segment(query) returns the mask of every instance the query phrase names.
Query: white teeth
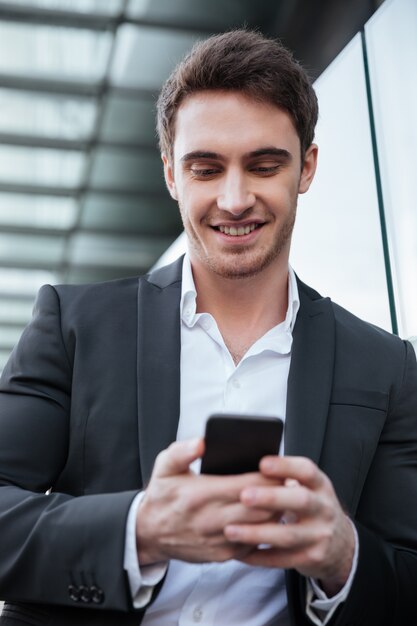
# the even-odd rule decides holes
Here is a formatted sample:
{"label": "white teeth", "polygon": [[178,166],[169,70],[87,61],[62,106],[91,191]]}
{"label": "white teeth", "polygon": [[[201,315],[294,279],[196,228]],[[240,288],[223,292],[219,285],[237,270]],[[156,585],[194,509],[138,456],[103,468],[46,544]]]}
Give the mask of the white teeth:
{"label": "white teeth", "polygon": [[232,226],[227,226],[221,225],[218,227],[221,232],[228,235],[235,236],[239,236],[246,235],[257,228],[257,224],[253,223],[249,225],[236,227]]}

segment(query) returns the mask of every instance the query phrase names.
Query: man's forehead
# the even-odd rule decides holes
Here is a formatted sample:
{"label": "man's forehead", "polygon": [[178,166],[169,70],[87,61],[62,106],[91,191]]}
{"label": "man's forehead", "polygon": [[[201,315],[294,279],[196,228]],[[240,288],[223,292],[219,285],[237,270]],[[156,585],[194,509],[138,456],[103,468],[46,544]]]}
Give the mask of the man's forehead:
{"label": "man's forehead", "polygon": [[268,148],[293,152],[299,141],[292,119],[289,114],[271,103],[259,102],[240,92],[208,91],[189,95],[178,109],[175,130],[175,152],[177,158],[182,158],[185,154],[197,151],[220,153],[227,151],[235,146],[244,154]]}

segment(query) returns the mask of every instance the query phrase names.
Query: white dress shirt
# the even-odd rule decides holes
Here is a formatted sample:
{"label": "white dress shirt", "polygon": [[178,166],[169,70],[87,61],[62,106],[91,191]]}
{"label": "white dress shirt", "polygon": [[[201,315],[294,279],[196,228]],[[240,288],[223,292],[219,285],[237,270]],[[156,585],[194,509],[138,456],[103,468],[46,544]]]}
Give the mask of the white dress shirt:
{"label": "white dress shirt", "polygon": [[[177,441],[204,436],[205,423],[210,414],[222,412],[277,416],[285,421],[287,385],[291,356],[292,332],[299,307],[298,289],[294,273],[290,267],[288,286],[288,307],[285,320],[270,330],[253,344],[236,366],[213,318],[209,313],[196,313],[196,293],[189,259],[186,255],[183,267],[181,306],[181,367],[180,412]],[[148,609],[141,626],[189,626],[197,624],[212,626],[223,624],[230,626],[289,626],[284,570],[249,566],[234,560],[223,563],[192,564],[171,559],[164,584],[156,600]],[[128,521],[125,561],[135,606],[145,606],[149,601],[153,587],[166,572],[166,564],[138,568],[136,553],[135,530],[136,512],[143,494],[139,494],[131,508]],[[306,601],[310,618],[318,625],[326,624],[340,602],[344,600],[350,588],[354,567],[348,583],[338,595],[328,600],[318,586],[310,584]],[[196,461],[192,467],[198,473],[200,462]],[[320,609],[321,621],[311,607]],[[284,453],[284,441],[279,452]]]}

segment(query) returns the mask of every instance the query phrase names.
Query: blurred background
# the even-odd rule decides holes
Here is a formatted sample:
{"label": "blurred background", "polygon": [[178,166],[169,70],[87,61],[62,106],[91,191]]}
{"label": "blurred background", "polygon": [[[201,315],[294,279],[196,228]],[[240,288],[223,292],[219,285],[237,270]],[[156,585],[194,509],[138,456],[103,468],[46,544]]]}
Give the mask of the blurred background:
{"label": "blurred background", "polygon": [[409,0],[170,0],[0,0],[0,371],[30,317],[36,291],[43,283],[90,282],[140,274],[180,254],[186,246],[177,209],[165,190],[154,128],[154,108],[159,86],[195,40],[244,24],[281,39],[307,68],[315,81],[321,112],[316,136],[320,148],[319,171],[311,192],[301,199],[291,262],[301,278],[362,317],[406,337],[417,335],[417,299],[414,276],[417,264],[417,215],[413,181],[416,169],[414,147],[417,143],[417,1]]}

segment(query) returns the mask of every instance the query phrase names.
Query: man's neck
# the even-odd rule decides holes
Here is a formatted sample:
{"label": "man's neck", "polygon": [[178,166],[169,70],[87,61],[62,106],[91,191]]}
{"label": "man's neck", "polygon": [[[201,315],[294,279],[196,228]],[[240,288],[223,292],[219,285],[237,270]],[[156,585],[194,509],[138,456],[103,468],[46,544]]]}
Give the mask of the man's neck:
{"label": "man's neck", "polygon": [[288,306],[288,262],[279,264],[272,264],[256,275],[244,278],[226,278],[201,268],[198,264],[192,264],[193,275],[197,293],[197,313],[207,312],[211,314],[215,319],[226,344],[231,353],[236,364],[239,361],[250,346],[272,328],[284,320]]}

